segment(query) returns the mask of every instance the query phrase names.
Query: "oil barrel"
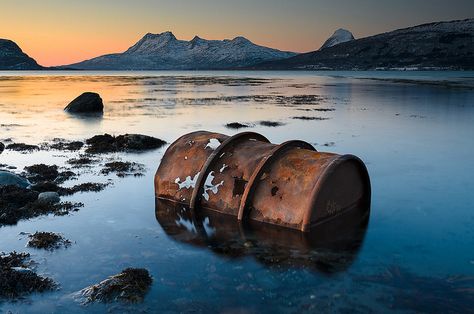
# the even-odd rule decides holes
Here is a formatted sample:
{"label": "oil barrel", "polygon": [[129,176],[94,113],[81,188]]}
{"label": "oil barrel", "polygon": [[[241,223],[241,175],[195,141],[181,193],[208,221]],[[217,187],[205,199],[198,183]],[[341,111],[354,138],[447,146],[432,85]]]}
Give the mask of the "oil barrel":
{"label": "oil barrel", "polygon": [[[343,214],[357,209],[362,218],[369,214],[371,194],[370,179],[365,165],[358,157],[349,154],[343,155],[326,152],[319,152],[307,142],[296,140],[287,141],[281,144],[273,144],[261,134],[250,132],[244,132],[229,136],[223,134],[204,131],[196,131],[182,136],[168,147],[157,170],[154,181],[156,198],[183,204],[198,213],[201,208],[233,216],[241,223],[256,221],[307,232],[321,224],[331,220],[348,216]],[[368,211],[360,212],[360,208],[367,208]]]}

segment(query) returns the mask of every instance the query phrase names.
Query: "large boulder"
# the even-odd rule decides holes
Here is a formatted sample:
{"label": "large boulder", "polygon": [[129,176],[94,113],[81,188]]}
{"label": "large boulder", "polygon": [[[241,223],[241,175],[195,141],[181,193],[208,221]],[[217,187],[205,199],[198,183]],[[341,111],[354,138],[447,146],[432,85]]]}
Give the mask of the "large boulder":
{"label": "large boulder", "polygon": [[76,98],[67,105],[64,110],[70,113],[103,113],[103,102],[99,94],[91,92],[85,92]]}
{"label": "large boulder", "polygon": [[8,171],[0,170],[0,186],[5,185],[14,185],[23,188],[30,186],[30,182],[26,179],[13,173]]}

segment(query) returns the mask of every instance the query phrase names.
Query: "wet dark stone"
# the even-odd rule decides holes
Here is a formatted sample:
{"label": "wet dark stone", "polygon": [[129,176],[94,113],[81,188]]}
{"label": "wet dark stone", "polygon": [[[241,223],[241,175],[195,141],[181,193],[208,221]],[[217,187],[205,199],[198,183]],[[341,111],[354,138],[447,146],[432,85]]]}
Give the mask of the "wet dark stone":
{"label": "wet dark stone", "polygon": [[14,299],[36,292],[43,292],[53,290],[57,286],[52,279],[40,276],[30,269],[31,263],[29,263],[30,255],[26,253],[20,253],[12,252],[8,254],[0,253],[0,299]]}
{"label": "wet dark stone", "polygon": [[80,296],[84,299],[84,303],[100,302],[107,303],[114,302],[135,303],[142,302],[152,283],[152,279],[149,273],[146,269],[128,268],[116,275],[112,276],[101,282],[95,285],[90,286],[84,289],[79,292]]}
{"label": "wet dark stone", "polygon": [[122,152],[143,151],[160,148],[167,143],[160,139],[154,137],[138,134],[128,134],[120,135],[116,137],[108,134],[98,135],[86,140],[86,144],[89,145],[85,152],[93,154],[115,152],[124,151]]}
{"label": "wet dark stone", "polygon": [[0,154],[4,151],[5,147],[5,146],[1,141],[0,143]]}
{"label": "wet dark stone", "polygon": [[29,236],[29,240],[27,246],[39,249],[53,250],[62,247],[67,247],[71,245],[71,242],[59,234],[51,232],[36,232]]}
{"label": "wet dark stone", "polygon": [[99,94],[91,92],[85,92],[76,98],[67,105],[64,110],[70,113],[103,113],[103,108],[104,108],[102,100]]}

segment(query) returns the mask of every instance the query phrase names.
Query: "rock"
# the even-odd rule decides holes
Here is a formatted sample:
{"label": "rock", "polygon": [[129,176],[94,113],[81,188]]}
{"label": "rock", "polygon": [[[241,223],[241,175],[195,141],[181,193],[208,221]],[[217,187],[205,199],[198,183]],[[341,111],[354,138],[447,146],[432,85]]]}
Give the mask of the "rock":
{"label": "rock", "polygon": [[30,183],[27,179],[8,171],[0,170],[0,186],[5,185],[14,185],[23,188],[29,187]]}
{"label": "rock", "polygon": [[38,201],[39,203],[48,204],[52,204],[59,203],[60,201],[60,197],[58,193],[56,192],[43,192],[38,195]]}
{"label": "rock", "polygon": [[4,151],[5,147],[5,146],[1,141],[0,143],[0,154]]}
{"label": "rock", "polygon": [[90,286],[82,290],[78,293],[80,297],[84,299],[84,304],[95,302],[105,302],[103,303],[119,301],[127,303],[135,303],[143,301],[144,298],[152,283],[152,279],[149,273],[146,269],[128,268],[116,275],[112,276],[101,282],[95,285]]}
{"label": "rock", "polygon": [[103,113],[103,102],[99,94],[91,92],[85,92],[76,98],[67,105],[64,110],[70,113]]}

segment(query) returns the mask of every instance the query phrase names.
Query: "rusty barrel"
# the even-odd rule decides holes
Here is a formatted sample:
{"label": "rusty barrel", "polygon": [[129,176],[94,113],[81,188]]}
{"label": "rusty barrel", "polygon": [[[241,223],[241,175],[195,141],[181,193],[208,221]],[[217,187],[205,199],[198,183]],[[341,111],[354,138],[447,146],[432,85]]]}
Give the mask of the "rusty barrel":
{"label": "rusty barrel", "polygon": [[370,205],[370,182],[367,170],[363,162],[355,155],[341,155],[318,151],[310,144],[297,140],[288,141],[278,145],[272,143],[262,135],[252,132],[243,132],[232,136],[204,131],[198,131],[181,136],[166,150],[155,176],[155,196],[159,199],[167,200],[187,205],[198,214],[202,208],[234,216],[239,222],[255,221],[273,224],[306,232],[318,225],[333,219],[344,217],[344,214],[356,209],[367,208],[360,216],[367,216]]}

